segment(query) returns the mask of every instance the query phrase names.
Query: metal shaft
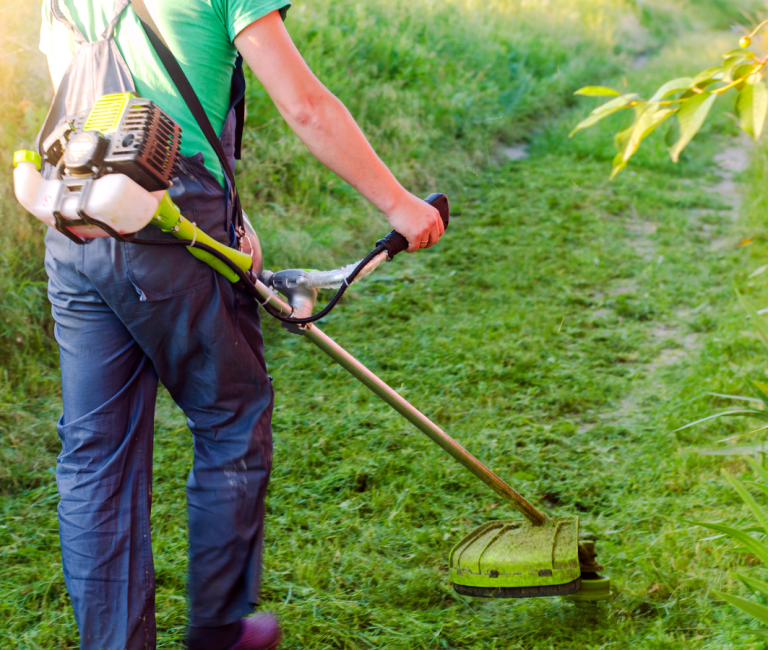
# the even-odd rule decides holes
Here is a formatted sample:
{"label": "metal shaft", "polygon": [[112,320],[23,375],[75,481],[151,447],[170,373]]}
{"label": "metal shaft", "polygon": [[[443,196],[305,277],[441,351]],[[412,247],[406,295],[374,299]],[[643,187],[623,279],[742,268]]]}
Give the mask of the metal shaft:
{"label": "metal shaft", "polygon": [[542,525],[550,521],[550,518],[525,499],[418,410],[365,366],[314,325],[308,325],[304,330],[304,335],[341,366],[425,434],[463,466],[513,506],[534,525]]}
{"label": "metal shaft", "polygon": [[[534,525],[543,525],[551,519],[509,486],[489,469],[401,396],[370,370],[323,332],[314,323],[302,328],[303,334],[336,362],[425,434],[463,466],[508,502]],[[286,315],[293,314],[293,308],[281,299],[269,288],[257,279],[255,284],[258,291],[272,306]]]}

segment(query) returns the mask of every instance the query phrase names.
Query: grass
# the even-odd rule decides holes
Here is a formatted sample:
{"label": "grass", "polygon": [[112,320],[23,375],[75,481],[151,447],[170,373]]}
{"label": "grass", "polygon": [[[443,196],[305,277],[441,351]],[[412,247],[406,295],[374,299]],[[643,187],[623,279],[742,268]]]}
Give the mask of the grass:
{"label": "grass", "polygon": [[[557,599],[489,602],[458,597],[447,585],[446,561],[451,545],[480,522],[513,515],[507,506],[303,340],[286,334],[272,321],[264,327],[278,399],[275,415],[275,465],[269,499],[263,602],[285,622],[287,648],[737,648],[765,646],[739,633],[749,623],[709,593],[710,588],[737,590],[726,569],[751,562],[681,521],[746,518],[737,498],[724,489],[720,469],[742,470],[740,459],[703,457],[689,450],[743,430],[733,421],[673,434],[672,430],[722,404],[706,393],[740,391],[740,373],[760,376],[763,353],[733,296],[735,282],[761,307],[768,298],[768,274],[747,277],[768,255],[768,232],[763,224],[768,150],[758,149],[744,179],[747,192],[742,218],[736,222],[723,196],[706,190],[719,183],[712,157],[735,133],[730,117],[720,112],[676,167],[656,140],[641,152],[631,170],[609,184],[611,125],[569,141],[566,133],[589,106],[573,103],[571,92],[587,82],[629,79],[633,87],[651,86],[669,72],[697,68],[723,50],[723,34],[694,35],[694,24],[723,27],[733,3],[644,3],[640,10],[619,0],[538,2],[368,3],[312,1],[292,8],[288,25],[317,73],[350,107],[382,154],[409,186],[423,193],[439,188],[451,196],[454,220],[439,248],[399,259],[353,290],[322,327],[534,502],[552,513],[576,513],[593,534],[619,594],[613,602],[582,607]],[[7,176],[1,186],[0,360],[0,643],[28,650],[77,648],[77,636],[61,574],[53,475],[59,402],[55,353],[45,299],[39,229],[14,205]],[[240,171],[247,211],[256,218],[270,267],[347,263],[386,230],[383,220],[302,151],[254,82],[249,91],[248,157]],[[163,391],[157,413],[153,523],[161,648],[181,648],[185,621],[186,540],[183,487],[191,460],[191,443],[182,415]],[[44,91],[35,54],[23,51],[3,59],[3,155],[32,137]],[[3,28],[24,46],[34,46],[34,9],[21,4]],[[531,158],[507,163],[499,146],[527,144]]]}

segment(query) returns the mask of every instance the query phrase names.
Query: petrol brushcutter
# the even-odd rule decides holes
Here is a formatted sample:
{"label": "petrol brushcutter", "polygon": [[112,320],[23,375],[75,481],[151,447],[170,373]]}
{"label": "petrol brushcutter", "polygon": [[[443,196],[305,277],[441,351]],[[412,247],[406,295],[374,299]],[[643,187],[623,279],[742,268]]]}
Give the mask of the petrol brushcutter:
{"label": "petrol brushcutter", "polygon": [[[394,230],[377,242],[376,247],[358,263],[326,272],[291,269],[274,272],[263,270],[259,245],[246,252],[221,245],[182,215],[166,191],[175,175],[182,133],[178,124],[151,102],[129,93],[100,97],[88,115],[66,118],[42,144],[42,152],[18,151],[14,156],[14,183],[17,199],[31,214],[79,243],[95,237],[111,236],[138,245],[152,242],[134,239],[132,235],[150,223],[177,237],[169,242],[185,246],[194,256],[213,267],[255,300],[290,331],[307,338],[522,514],[523,520],[488,522],[464,538],[451,551],[449,560],[451,581],[456,592],[463,595],[497,598],[564,596],[577,600],[601,600],[610,597],[610,581],[598,573],[603,569],[595,561],[594,542],[579,542],[579,519],[575,516],[549,517],[521,496],[411,404],[317,327],[315,322],[330,312],[350,285],[409,247],[406,239]],[[449,204],[445,194],[432,194],[425,200],[439,210],[446,229],[449,222]],[[324,309],[312,314],[319,289],[337,289],[336,294]],[[43,158],[55,172],[50,179],[43,178],[40,171]],[[251,242],[259,242],[246,220]]]}

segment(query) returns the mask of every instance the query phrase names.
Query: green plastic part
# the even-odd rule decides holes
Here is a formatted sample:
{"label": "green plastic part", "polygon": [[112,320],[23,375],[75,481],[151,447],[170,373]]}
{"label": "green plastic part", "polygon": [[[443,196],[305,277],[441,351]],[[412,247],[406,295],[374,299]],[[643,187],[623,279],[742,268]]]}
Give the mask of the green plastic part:
{"label": "green plastic part", "polygon": [[449,559],[451,581],[456,585],[490,589],[564,585],[579,579],[578,541],[579,519],[575,515],[551,519],[546,525],[534,526],[525,520],[488,522],[459,542],[452,550]]}
{"label": "green plastic part", "polygon": [[93,106],[89,114],[83,127],[86,131],[93,130],[98,131],[105,135],[116,131],[119,129],[124,112],[129,105],[132,98],[139,98],[135,93],[126,92],[122,93],[110,94],[101,96]]}
{"label": "green plastic part", "polygon": [[[213,239],[194,224],[183,217],[179,210],[166,191],[163,196],[153,218],[152,222],[165,232],[170,232],[180,240],[198,243],[202,243],[214,248],[229,258],[244,271],[248,271],[252,265],[251,257],[247,254],[228,247]],[[188,250],[197,258],[210,266],[223,275],[233,283],[239,281],[238,275],[220,260],[209,253],[193,246],[187,246]]]}
{"label": "green plastic part", "polygon": [[20,162],[31,162],[35,165],[37,170],[41,170],[42,158],[37,152],[26,150],[17,150],[13,156],[13,165],[15,169]]}
{"label": "green plastic part", "polygon": [[578,592],[562,597],[577,602],[590,602],[607,600],[612,599],[615,595],[611,588],[610,578],[603,576],[597,576],[596,578],[590,579],[582,577],[581,584],[581,588]]}

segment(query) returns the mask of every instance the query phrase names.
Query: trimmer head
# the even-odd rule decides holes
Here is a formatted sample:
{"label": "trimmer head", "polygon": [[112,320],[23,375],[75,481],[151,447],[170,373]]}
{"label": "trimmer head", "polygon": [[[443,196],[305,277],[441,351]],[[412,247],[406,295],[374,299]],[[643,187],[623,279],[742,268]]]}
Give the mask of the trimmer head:
{"label": "trimmer head", "polygon": [[535,526],[524,520],[490,522],[480,527],[457,544],[451,552],[449,560],[451,580],[455,591],[463,595],[496,598],[523,598],[567,595],[580,591],[581,583],[578,544],[579,519],[575,516],[566,516],[553,519],[541,526]]}
{"label": "trimmer head", "polygon": [[610,582],[610,578],[596,573],[582,573],[581,578],[581,587],[579,591],[566,596],[567,599],[576,602],[593,602],[613,599],[615,595]]}
{"label": "trimmer head", "polygon": [[579,544],[579,562],[581,570],[581,590],[565,597],[569,600],[579,602],[592,602],[612,599],[616,595],[611,586],[610,578],[601,574],[604,570],[603,566],[597,562],[597,554],[594,540],[584,539]]}

